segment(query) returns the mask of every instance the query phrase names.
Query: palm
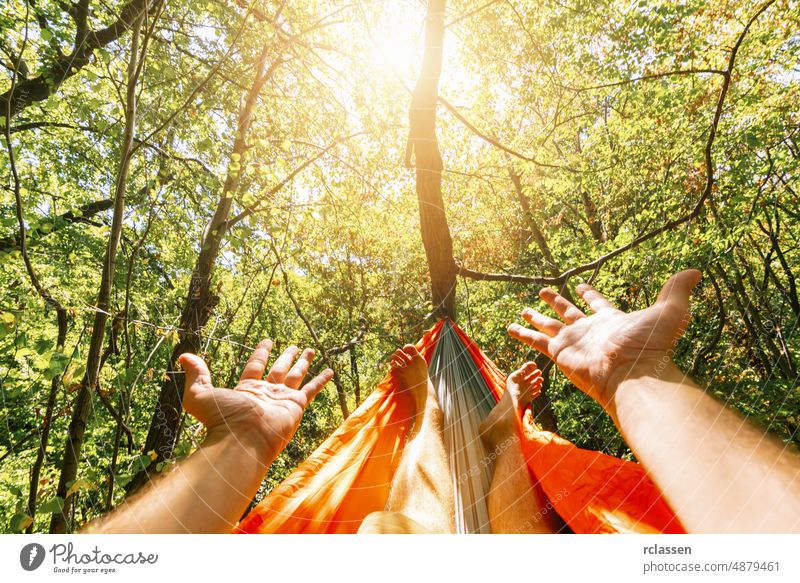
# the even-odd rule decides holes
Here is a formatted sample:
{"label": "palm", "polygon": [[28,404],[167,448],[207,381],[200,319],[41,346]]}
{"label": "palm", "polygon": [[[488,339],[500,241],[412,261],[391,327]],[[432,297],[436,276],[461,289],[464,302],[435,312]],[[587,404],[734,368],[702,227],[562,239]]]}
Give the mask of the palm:
{"label": "palm", "polygon": [[571,303],[551,290],[542,290],[541,297],[562,319],[564,323],[529,309],[522,314],[539,332],[513,325],[508,329],[512,336],[534,347],[553,359],[566,376],[582,390],[602,402],[606,390],[618,372],[628,370],[636,363],[650,363],[656,367],[660,361],[668,362],[671,348],[680,336],[688,321],[689,307],[689,292],[699,278],[699,271],[685,271],[674,276],[665,285],[656,303],[646,309],[631,313],[625,313],[615,308],[607,299],[587,285],[579,286],[577,291],[595,313],[588,317]]}
{"label": "palm", "polygon": [[332,371],[326,370],[304,386],[300,388],[315,353],[307,348],[293,366],[298,349],[290,346],[276,361],[268,373],[266,380],[262,380],[272,346],[270,340],[260,343],[249,360],[236,387],[231,390],[214,388],[206,365],[198,356],[187,354],[182,356],[181,361],[187,373],[184,408],[205,425],[208,431],[224,431],[236,434],[257,434],[269,451],[280,452],[294,434],[302,418],[304,409],[332,376]]}

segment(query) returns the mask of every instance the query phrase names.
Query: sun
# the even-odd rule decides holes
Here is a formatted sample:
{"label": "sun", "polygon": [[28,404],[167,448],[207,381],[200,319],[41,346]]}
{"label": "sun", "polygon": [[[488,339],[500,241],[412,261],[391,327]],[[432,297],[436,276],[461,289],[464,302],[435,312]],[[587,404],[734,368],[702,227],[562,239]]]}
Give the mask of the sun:
{"label": "sun", "polygon": [[[367,58],[370,68],[380,75],[401,81],[409,87],[413,86],[419,73],[424,51],[424,33],[425,7],[421,2],[409,0],[389,0],[381,3],[381,13],[368,29],[370,47]],[[456,38],[452,31],[445,31],[444,59],[442,77],[443,82],[454,83],[460,86],[468,85],[473,77],[464,65],[465,61],[462,55]]]}
{"label": "sun", "polygon": [[367,30],[371,47],[368,57],[369,66],[380,74],[405,80],[412,79],[422,60],[424,25],[424,13],[418,3],[394,0],[383,2],[380,14],[376,22]]}

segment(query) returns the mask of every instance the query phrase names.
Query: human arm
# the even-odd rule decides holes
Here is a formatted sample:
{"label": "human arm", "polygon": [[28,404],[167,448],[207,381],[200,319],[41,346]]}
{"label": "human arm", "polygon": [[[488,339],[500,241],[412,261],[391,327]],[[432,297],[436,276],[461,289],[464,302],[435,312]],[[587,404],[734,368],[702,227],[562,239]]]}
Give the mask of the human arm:
{"label": "human arm", "polygon": [[328,368],[305,385],[300,387],[315,353],[307,348],[294,363],[299,349],[290,346],[275,362],[266,378],[262,380],[273,342],[267,340],[260,343],[249,360],[236,387],[232,389],[214,389],[206,363],[197,355],[183,354],[180,361],[186,372],[184,408],[206,426],[206,439],[196,451],[167,474],[155,480],[141,492],[106,516],[90,524],[85,531],[95,533],[227,533],[234,527],[255,495],[269,467],[293,436],[300,422],[304,409],[333,376]]}
{"label": "human arm", "polygon": [[580,285],[576,290],[594,314],[588,316],[553,290],[544,289],[539,296],[559,314],[562,322],[528,308],[522,315],[536,330],[512,324],[508,333],[552,358],[567,377],[578,387],[602,405],[689,532],[796,532],[800,530],[800,456],[716,401],[684,375],[672,362],[672,349],[689,322],[689,295],[701,276],[695,269],[676,274],[666,283],[653,307],[625,314],[588,285]]}

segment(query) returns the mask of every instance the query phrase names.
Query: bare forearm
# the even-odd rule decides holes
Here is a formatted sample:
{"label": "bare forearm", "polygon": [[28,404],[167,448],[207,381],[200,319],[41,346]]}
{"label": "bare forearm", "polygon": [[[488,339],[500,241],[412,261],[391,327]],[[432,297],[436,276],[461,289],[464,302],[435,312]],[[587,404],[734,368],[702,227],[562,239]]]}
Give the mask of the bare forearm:
{"label": "bare forearm", "polygon": [[674,365],[670,364],[657,375],[645,368],[631,371],[618,385],[607,407],[623,435],[640,461],[648,471],[689,532],[787,532],[800,530],[800,459],[756,427],[723,406],[696,386]]}
{"label": "bare forearm", "polygon": [[267,454],[259,445],[240,439],[232,432],[210,435],[199,449],[165,476],[151,484],[148,489],[122,505],[99,522],[89,525],[87,532],[106,533],[228,533],[234,527],[257,492],[273,456]]}

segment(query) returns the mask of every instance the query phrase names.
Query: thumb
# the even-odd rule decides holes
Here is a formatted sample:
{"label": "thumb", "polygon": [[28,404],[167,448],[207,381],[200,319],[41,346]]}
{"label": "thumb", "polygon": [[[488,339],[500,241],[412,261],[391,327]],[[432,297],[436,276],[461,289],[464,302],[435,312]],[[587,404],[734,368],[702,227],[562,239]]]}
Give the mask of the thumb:
{"label": "thumb", "polygon": [[191,402],[204,392],[213,388],[209,369],[203,359],[194,354],[188,353],[184,353],[179,357],[179,361],[183,368],[186,375],[184,389],[184,405],[188,402],[191,407]]}
{"label": "thumb", "polygon": [[689,298],[692,290],[700,280],[702,276],[701,272],[695,269],[688,269],[675,274],[665,283],[660,292],[656,301],[657,304],[666,303],[672,304],[673,307],[683,310],[688,310],[689,306]]}

